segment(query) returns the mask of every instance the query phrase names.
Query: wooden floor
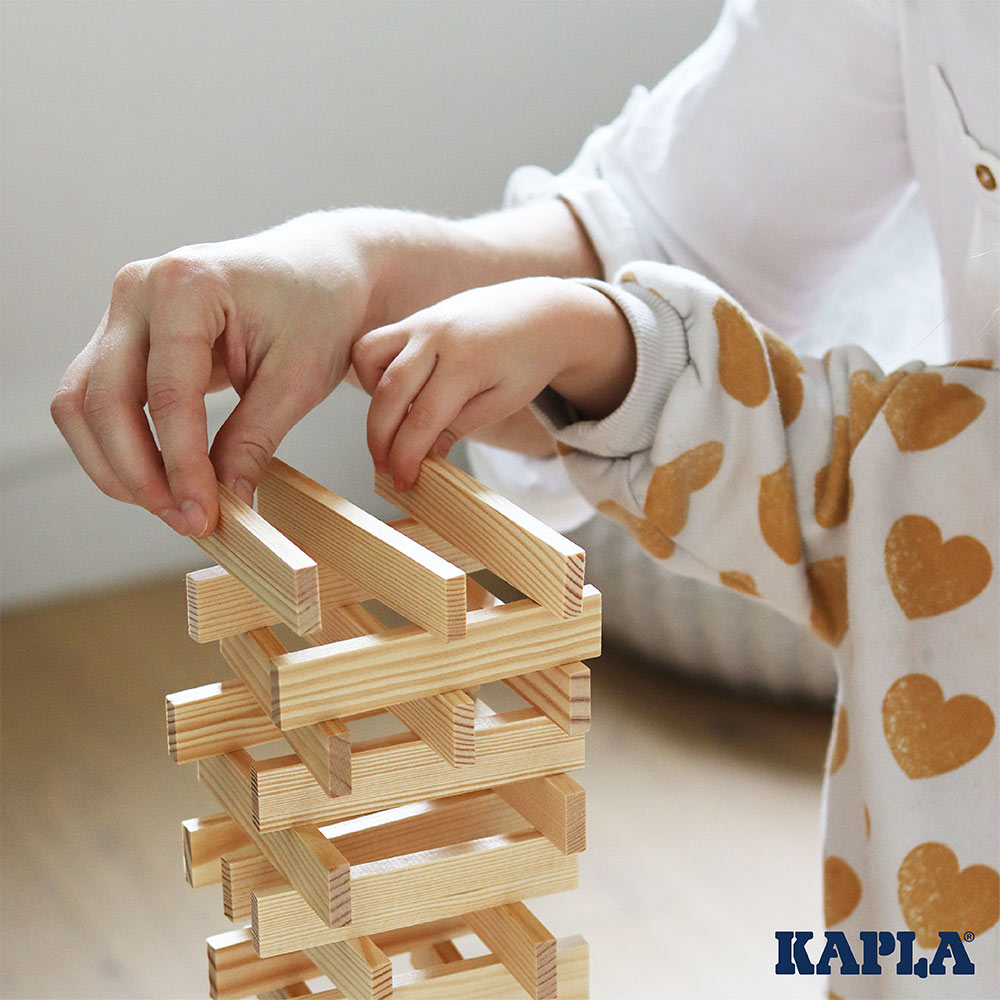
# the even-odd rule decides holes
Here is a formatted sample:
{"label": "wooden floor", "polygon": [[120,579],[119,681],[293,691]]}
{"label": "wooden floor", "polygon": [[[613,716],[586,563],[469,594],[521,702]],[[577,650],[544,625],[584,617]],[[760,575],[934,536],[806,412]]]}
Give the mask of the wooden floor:
{"label": "wooden floor", "polygon": [[[166,754],[163,695],[225,677],[228,669],[213,647],[200,647],[186,637],[183,582],[175,580],[9,615],[2,622],[2,837],[0,847],[0,996],[6,998],[191,998],[208,996],[204,937],[227,928],[217,887],[192,891],[183,880],[180,844],[180,820],[219,808],[196,783],[193,765],[176,766]],[[588,739],[588,766],[578,777],[588,790],[589,836],[578,892],[534,902],[533,907],[556,935],[583,933],[591,943],[592,995],[596,1000],[816,997],[823,984],[773,976],[776,929],[819,928],[819,812],[821,776],[829,719],[825,709],[777,705],[698,688],[609,652],[593,663],[594,726]]]}

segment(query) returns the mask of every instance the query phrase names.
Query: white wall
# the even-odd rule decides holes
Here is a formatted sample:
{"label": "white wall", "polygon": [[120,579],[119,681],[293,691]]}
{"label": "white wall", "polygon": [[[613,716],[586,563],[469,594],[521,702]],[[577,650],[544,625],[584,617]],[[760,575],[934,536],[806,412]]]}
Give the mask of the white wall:
{"label": "white wall", "polygon": [[[48,417],[48,402],[64,368],[89,337],[106,305],[112,279],[121,264],[184,244],[241,235],[312,208],[368,202],[460,215],[495,207],[510,169],[528,161],[560,169],[591,128],[614,117],[634,82],[653,83],[708,33],[721,5],[715,0],[484,0],[341,0],[337,2],[67,2],[4,0],[2,8],[2,511],[2,599],[6,606],[206,562],[199,552],[147,514],[106,500],[82,475]],[[363,439],[364,399],[345,388],[296,429],[279,454],[337,490],[376,511]]]}

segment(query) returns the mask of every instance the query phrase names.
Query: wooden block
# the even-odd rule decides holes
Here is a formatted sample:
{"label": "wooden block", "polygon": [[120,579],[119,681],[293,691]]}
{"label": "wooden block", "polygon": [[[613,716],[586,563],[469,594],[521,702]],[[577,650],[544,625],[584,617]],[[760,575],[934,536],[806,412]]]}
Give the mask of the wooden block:
{"label": "wooden block", "polygon": [[194,540],[297,633],[304,634],[320,625],[319,583],[316,562],[227,488],[218,484],[219,522],[212,535]]}
{"label": "wooden block", "polygon": [[286,730],[283,736],[328,796],[337,796],[347,794],[351,791],[351,734],[346,724],[338,720],[330,720],[309,726]]}
{"label": "wooden block", "polygon": [[250,789],[252,759],[244,750],[201,760],[198,765],[199,778],[242,827],[256,847],[302,896],[320,919],[331,927],[349,922],[351,910],[350,865],[341,853],[314,827],[304,826],[265,834],[257,831],[253,825]]}
{"label": "wooden block", "polygon": [[312,996],[313,992],[305,982],[299,982],[274,990],[269,990],[257,995],[257,1000],[295,1000],[302,997]]}
{"label": "wooden block", "polygon": [[476,719],[477,758],[474,764],[456,770],[410,733],[354,743],[352,755],[352,793],[331,800],[296,758],[287,756],[252,762],[249,792],[254,820],[258,830],[269,831],[305,824],[325,824],[423,799],[435,799],[538,776],[575,770],[584,766],[585,738],[569,736],[533,708],[482,717]]}
{"label": "wooden block", "polygon": [[586,820],[585,789],[566,774],[557,774],[505,785],[496,789],[497,794],[517,810],[537,829],[544,834],[564,853],[577,853],[586,849]]}
{"label": "wooden block", "polygon": [[[186,581],[189,635],[198,642],[216,641],[227,636],[277,624],[281,619],[220,565],[188,573]],[[468,573],[483,569],[480,562],[463,553],[425,526],[409,517],[389,522],[391,527]],[[318,560],[320,602],[322,613],[340,606],[359,602],[376,596]]]}
{"label": "wooden block", "polygon": [[466,914],[462,918],[534,1000],[550,1000],[557,995],[556,939],[521,901]]}
{"label": "wooden block", "polygon": [[255,948],[262,957],[358,936],[371,935],[390,928],[431,920],[577,887],[577,855],[564,855],[540,833],[529,831],[446,846],[429,851],[353,866],[351,872],[351,924],[328,928],[291,886],[252,893],[252,911]]}
{"label": "wooden block", "polygon": [[590,669],[584,663],[576,662],[553,667],[506,679],[504,683],[526,701],[543,712],[566,732],[572,735],[582,735],[589,731],[591,723],[591,690]]}
{"label": "wooden block", "polygon": [[280,728],[294,727],[364,711],[539,670],[560,663],[596,656],[600,653],[600,594],[590,586],[584,588],[584,610],[578,617],[554,622],[550,613],[528,599],[468,613],[468,636],[447,643],[412,626],[273,657],[269,676],[272,720]]}
{"label": "wooden block", "polygon": [[373,594],[408,620],[447,640],[465,635],[465,576],[463,571],[346,500],[329,491],[278,460],[272,460],[258,487],[258,505],[262,514],[280,530],[288,534],[315,558],[327,563]]}
{"label": "wooden block", "polygon": [[448,940],[412,950],[409,957],[412,968],[416,970],[430,968],[445,963],[462,960],[462,955],[452,941]]}
{"label": "wooden block", "polygon": [[[296,952],[270,958],[259,958],[254,950],[250,928],[241,928],[208,938],[209,976],[213,996],[223,1000],[232,1000],[273,990],[287,989],[295,986],[298,980],[315,978],[321,973],[304,952]],[[372,940],[385,954],[391,956],[433,946],[437,942],[447,940],[468,930],[459,918],[443,920],[395,930],[374,936]]]}
{"label": "wooden block", "polygon": [[250,899],[252,891],[275,887],[286,883],[285,879],[251,842],[244,847],[221,856],[223,911],[231,921],[250,919],[251,911]]}
{"label": "wooden block", "polygon": [[221,858],[225,854],[250,844],[250,838],[236,822],[226,813],[218,813],[202,817],[187,819],[182,822],[182,833],[185,876],[188,883],[195,888],[218,883],[221,879]]}
{"label": "wooden block", "polygon": [[276,740],[282,736],[246,686],[240,680],[231,679],[171,694],[166,699],[168,750],[176,762],[183,763]]}
{"label": "wooden block", "polygon": [[350,862],[352,867],[403,855],[415,854],[451,844],[531,830],[531,823],[489,789],[453,797],[424,802],[417,801],[395,808],[324,826],[322,832]]}
{"label": "wooden block", "polygon": [[210,994],[216,1000],[234,1000],[283,988],[300,980],[316,977],[320,972],[304,953],[298,952],[262,959],[254,953],[251,935],[247,929],[243,928],[215,935],[207,939]]}
{"label": "wooden block", "polygon": [[390,706],[389,711],[411,731],[438,753],[453,767],[473,764],[475,760],[475,699],[461,689],[439,694],[409,702]]}
{"label": "wooden block", "polygon": [[[394,999],[399,1000],[487,1000],[491,998],[512,998],[526,995],[512,975],[495,956],[489,955],[440,965],[433,968],[400,974],[394,982]],[[580,936],[556,941],[556,973],[559,985],[558,997],[562,1000],[586,1000],[589,996],[589,956],[587,944]],[[338,1000],[337,990],[314,993],[314,1000]]]}
{"label": "wooden block", "polygon": [[393,993],[392,965],[389,959],[373,942],[368,936],[318,946],[306,950],[306,954],[314,964],[336,984],[338,989],[347,997],[363,1000],[387,1000]]}
{"label": "wooden block", "polygon": [[585,562],[584,550],[440,457],[424,459],[415,486],[404,493],[394,489],[388,476],[376,475],[375,483],[376,493],[426,524],[459,547],[479,559],[488,568],[561,618],[573,617],[581,612]]}

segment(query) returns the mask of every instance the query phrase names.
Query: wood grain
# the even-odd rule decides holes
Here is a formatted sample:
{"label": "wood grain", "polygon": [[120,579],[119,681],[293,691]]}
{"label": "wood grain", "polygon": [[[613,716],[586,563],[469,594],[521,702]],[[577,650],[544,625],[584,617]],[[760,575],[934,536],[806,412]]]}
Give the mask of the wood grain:
{"label": "wood grain", "polygon": [[447,643],[413,626],[272,657],[270,676],[272,721],[281,728],[303,725],[534,671],[600,654],[600,594],[590,586],[584,588],[583,613],[569,620],[555,620],[549,612],[528,599],[468,613],[468,635]]}
{"label": "wood grain", "polygon": [[320,625],[319,581],[316,562],[271,524],[224,486],[218,483],[219,519],[215,531],[206,538],[194,538],[198,545],[222,565],[298,634],[304,634]]}
{"label": "wood grain", "polygon": [[190,818],[182,821],[182,835],[185,878],[193,888],[216,884],[221,880],[220,860],[223,855],[250,843],[250,838],[227,813],[216,813],[207,816]]}
{"label": "wood grain", "polygon": [[258,506],[262,515],[296,542],[314,558],[326,562],[413,623],[446,640],[465,635],[465,576],[463,571],[355,505],[328,490],[278,460],[273,460],[258,486]]}
{"label": "wood grain", "polygon": [[591,688],[590,669],[584,663],[576,662],[552,667],[506,679],[505,683],[522,698],[543,712],[566,732],[572,735],[583,735],[589,731],[591,723]]}
{"label": "wood grain", "polygon": [[405,734],[354,743],[352,750],[352,793],[331,800],[294,755],[252,762],[247,793],[251,796],[254,821],[259,830],[269,831],[305,824],[320,825],[418,800],[464,793],[531,777],[576,770],[584,766],[584,737],[570,737],[535,709],[525,709],[476,719],[477,759],[473,765],[456,770],[415,736]]}
{"label": "wood grain", "polygon": [[586,849],[586,810],[585,789],[566,774],[557,774],[509,784],[497,788],[496,792],[502,799],[513,807],[538,830],[543,833],[564,853],[576,853]]}
{"label": "wood grain", "polygon": [[305,826],[263,834],[254,828],[250,791],[250,772],[252,759],[244,750],[233,753],[205,759],[198,763],[198,778],[243,828],[257,848],[267,859],[302,896],[320,920],[331,926],[349,922],[351,910],[350,865],[340,852],[314,827]]}
{"label": "wood grain", "polygon": [[517,902],[465,914],[463,919],[534,1000],[550,1000],[557,996],[556,940],[523,902]]}
{"label": "wood grain", "polygon": [[406,492],[395,491],[387,475],[375,475],[375,489],[379,495],[421,521],[465,551],[481,560],[483,565],[561,618],[571,617],[581,613],[585,563],[583,549],[443,459],[432,455],[423,461],[415,485]]}
{"label": "wood grain", "polygon": [[306,954],[315,965],[333,981],[346,996],[363,1000],[387,1000],[393,993],[392,965],[389,959],[370,938],[362,937],[321,945],[306,950]]}
{"label": "wood grain", "polygon": [[577,883],[577,855],[563,855],[544,835],[532,831],[472,841],[352,867],[351,874],[352,922],[339,927],[327,927],[293,887],[264,890],[252,894],[254,942],[259,955],[267,956],[398,927],[575,888]]}

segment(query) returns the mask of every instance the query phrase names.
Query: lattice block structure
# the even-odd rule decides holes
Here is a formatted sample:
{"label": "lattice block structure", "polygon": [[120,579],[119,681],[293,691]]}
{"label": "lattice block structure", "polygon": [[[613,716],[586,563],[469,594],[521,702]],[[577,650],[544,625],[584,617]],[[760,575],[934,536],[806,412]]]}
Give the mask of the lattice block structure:
{"label": "lattice block structure", "polygon": [[[444,461],[424,461],[415,488],[400,494],[380,476],[375,489],[409,515],[387,525],[275,459],[258,488],[258,511],[222,490],[219,528],[202,545],[221,565],[187,576],[189,632],[199,642],[217,641],[235,677],[167,697],[168,750],[177,762],[198,761],[198,776],[225,811],[183,822],[184,872],[193,887],[221,883],[224,913],[240,926],[207,940],[212,997],[421,998],[580,998],[588,996],[588,952],[582,937],[556,939],[522,901],[576,888],[578,856],[586,844],[584,790],[569,774],[584,764],[584,736],[590,726],[590,675],[582,660],[600,653],[600,594],[583,583],[584,551]],[[500,713],[490,708],[478,688],[500,681],[529,707]],[[359,738],[351,732],[393,716],[397,732]],[[492,593],[499,578],[525,596],[504,603]],[[478,938],[476,957],[464,957],[459,949],[470,934]],[[277,755],[253,750],[282,739]],[[310,988],[326,976],[334,988]]]}

